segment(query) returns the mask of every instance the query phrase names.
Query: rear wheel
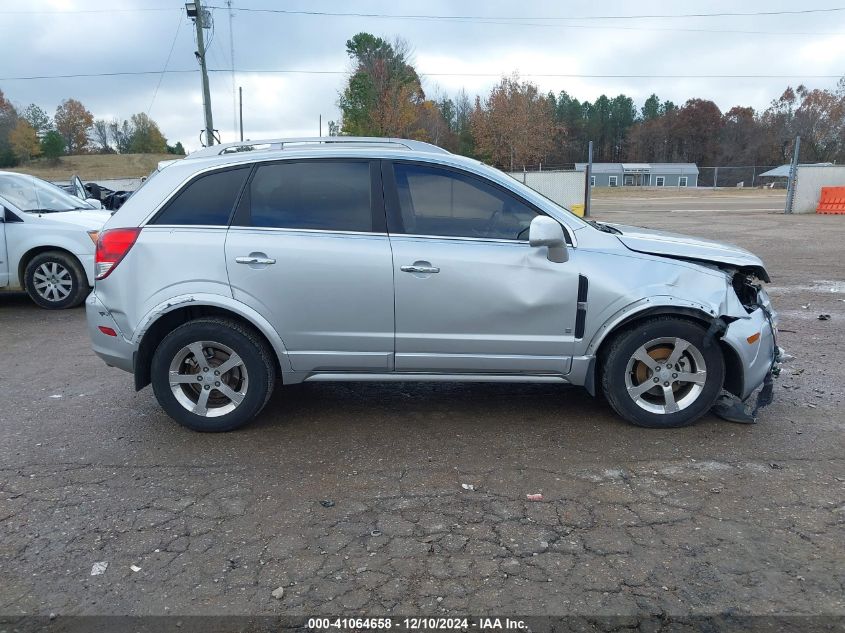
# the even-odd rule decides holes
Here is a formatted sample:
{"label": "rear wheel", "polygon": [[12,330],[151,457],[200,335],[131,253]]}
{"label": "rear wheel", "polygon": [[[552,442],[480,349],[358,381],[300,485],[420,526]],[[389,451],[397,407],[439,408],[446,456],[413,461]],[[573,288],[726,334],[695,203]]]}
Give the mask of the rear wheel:
{"label": "rear wheel", "polygon": [[76,307],[84,301],[90,291],[85,273],[79,261],[71,255],[58,251],[48,251],[35,256],[26,266],[24,276],[26,291],[35,303],[46,309],[60,309]]}
{"label": "rear wheel", "polygon": [[246,424],[258,414],[269,399],[275,378],[275,366],[271,353],[263,339],[255,332],[237,322],[225,319],[206,318],[194,320],[180,326],[165,337],[154,353],[151,368],[152,387],[159,403],[169,415],[182,425],[197,431],[216,432],[233,430]]}
{"label": "rear wheel", "polygon": [[706,329],[696,323],[675,317],[659,317],[645,322],[619,335],[612,343],[604,358],[602,381],[605,395],[616,412],[631,423],[644,427],[661,428],[679,427],[691,424],[709,410],[720,392],[725,374],[724,361],[720,348],[715,342],[705,345]]}

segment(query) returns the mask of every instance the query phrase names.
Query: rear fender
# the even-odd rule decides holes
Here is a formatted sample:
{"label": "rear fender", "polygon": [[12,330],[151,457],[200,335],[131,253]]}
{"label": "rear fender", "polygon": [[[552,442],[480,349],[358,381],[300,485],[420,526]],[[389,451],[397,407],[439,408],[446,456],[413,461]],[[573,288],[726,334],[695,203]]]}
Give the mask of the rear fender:
{"label": "rear fender", "polygon": [[175,310],[193,306],[199,307],[208,306],[218,308],[232,313],[247,321],[262,333],[271,345],[278,359],[283,373],[287,373],[292,371],[286,348],[283,341],[274,327],[259,313],[247,305],[232,298],[219,295],[198,293],[200,294],[188,294],[174,297],[150,310],[141,320],[132,337],[132,341],[137,350],[146,333],[152,325],[165,315]]}

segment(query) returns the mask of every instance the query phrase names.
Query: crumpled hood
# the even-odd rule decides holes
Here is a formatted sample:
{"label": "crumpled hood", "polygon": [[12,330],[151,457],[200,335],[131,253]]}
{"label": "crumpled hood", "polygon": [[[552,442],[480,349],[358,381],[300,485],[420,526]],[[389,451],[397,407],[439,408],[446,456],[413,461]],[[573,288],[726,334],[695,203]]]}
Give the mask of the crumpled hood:
{"label": "crumpled hood", "polygon": [[609,224],[622,233],[616,237],[629,249],[638,252],[681,259],[726,264],[755,275],[767,283],[769,278],[762,260],[751,252],[734,245],[695,237],[626,225]]}
{"label": "crumpled hood", "polygon": [[100,230],[108,219],[111,217],[111,212],[107,210],[76,210],[61,212],[45,213],[38,215],[44,221],[81,227],[87,230]]}

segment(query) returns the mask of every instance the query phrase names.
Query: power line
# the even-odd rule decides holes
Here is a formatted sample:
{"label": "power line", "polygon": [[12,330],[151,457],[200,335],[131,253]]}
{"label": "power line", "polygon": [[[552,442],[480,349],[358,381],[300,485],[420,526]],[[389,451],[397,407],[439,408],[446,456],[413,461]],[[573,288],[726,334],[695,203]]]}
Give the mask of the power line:
{"label": "power line", "polygon": [[156,98],[164,76],[168,72],[168,68],[171,57],[176,44],[181,27],[182,21],[181,13],[177,23],[177,28],[172,41],[170,49],[163,68],[159,77],[154,93],[147,111],[147,115],[149,115]]}
{"label": "power line", "polygon": [[[418,14],[391,14],[294,10],[261,8],[233,7],[235,11],[342,17],[357,17],[395,19],[441,19],[482,20],[487,19],[517,21],[526,20],[555,20],[560,21],[670,19],[725,17],[745,17],[811,14],[840,12],[845,11],[845,7],[839,7],[770,11],[671,14],[634,14],[612,15],[570,16],[565,17],[555,16],[527,16],[523,17],[503,16],[460,15],[454,16]],[[59,10],[51,9],[35,9],[0,11],[0,14],[11,15],[42,14],[122,13],[141,12],[182,11],[181,7],[154,7],[104,8]],[[228,9],[228,6],[206,5],[206,8]]]}
{"label": "power line", "polygon": [[[814,37],[831,35],[836,36],[845,35],[845,32],[813,31],[786,31],[731,29],[675,27],[636,27],[617,25],[598,25],[546,23],[515,21],[502,21],[496,18],[479,18],[470,22],[463,17],[437,16],[431,16],[432,20],[436,18],[445,21],[451,21],[461,24],[474,24],[497,25],[512,27],[594,30],[604,31],[611,30],[642,32],[679,32],[719,34],[763,35],[786,36],[805,36]],[[320,14],[312,12],[297,12],[291,11],[292,14],[315,15],[328,15],[351,16],[358,14]],[[389,19],[422,19],[417,16],[393,16],[383,15]],[[241,9],[245,11],[266,11],[262,9]],[[283,10],[268,10],[271,13],[283,13]],[[500,18],[514,20],[523,20],[528,18]],[[208,6],[212,9],[222,9],[223,7]],[[564,20],[570,18],[548,18]],[[236,7],[232,10],[241,10]]]}
{"label": "power line", "polygon": [[[555,16],[529,16],[525,17],[503,16],[455,15],[409,14],[393,14],[346,12],[337,12],[238,7],[232,10],[246,12],[339,17],[357,17],[387,19],[452,20],[483,20],[488,19],[508,21],[541,20],[570,21],[593,20],[630,20],[653,19],[679,19],[694,18],[766,16],[829,13],[845,11],[845,7],[771,11],[747,12],[694,13],[682,14],[644,14],[576,16],[561,17]],[[208,5],[208,8],[227,8],[217,5]]]}
{"label": "power line", "polygon": [[59,10],[51,9],[42,9],[11,11],[0,11],[0,14],[9,15],[48,14],[58,15],[65,14],[83,14],[106,13],[156,12],[173,11],[181,12],[184,9],[172,7],[145,7],[123,8],[80,9]]}
{"label": "power line", "polygon": [[[839,79],[841,75],[769,74],[706,74],[694,75],[672,74],[587,74],[565,73],[519,73],[521,77],[576,78],[627,78],[650,79],[811,79]],[[246,74],[254,73],[259,74],[272,73],[287,74],[346,75],[349,71],[331,70],[266,69],[239,69],[238,72]],[[418,71],[420,75],[429,76],[480,77],[502,77],[508,73],[434,72]],[[209,69],[209,72],[229,72],[231,69]]]}
{"label": "power line", "polygon": [[[831,35],[836,36],[845,35],[845,32],[813,31],[785,31],[734,29],[647,26],[636,27],[617,25],[592,25],[564,23],[544,23],[523,21],[542,19],[558,21],[565,20],[583,20],[600,18],[561,18],[551,17],[547,18],[501,17],[439,16],[372,14],[319,12],[269,9],[234,8],[232,9],[249,12],[261,12],[290,15],[380,18],[384,19],[436,21],[449,21],[461,24],[477,24],[540,28],[595,30],[612,30],[642,32],[680,32],[718,34],[793,36],[805,36],[814,37]],[[209,9],[224,9],[224,7],[209,5]],[[633,19],[641,16],[627,16]],[[667,17],[684,17],[682,16],[663,16]],[[714,16],[719,14],[705,14]],[[613,16],[607,16],[608,20]]]}
{"label": "power line", "polygon": [[34,80],[49,79],[82,78],[114,77],[119,76],[131,76],[154,75],[160,74],[164,72],[169,74],[174,73],[193,73],[199,71],[196,69],[185,69],[183,70],[169,70],[129,71],[96,73],[78,73],[68,74],[46,75],[21,76],[13,77],[0,77],[0,81]]}
{"label": "power line", "polygon": [[[841,75],[793,74],[632,74],[628,73],[614,74],[560,73],[520,73],[520,77],[573,78],[622,78],[645,79],[838,79]],[[0,81],[18,81],[74,78],[89,78],[150,75],[199,72],[195,69],[166,69],[164,70],[132,71],[97,73],[82,73],[47,75],[0,77]],[[349,71],[341,70],[282,69],[238,69],[237,72],[243,74],[295,74],[318,75],[346,75]],[[456,72],[431,72],[419,71],[419,75],[462,77],[502,77],[508,73]],[[207,69],[209,73],[232,73],[232,68]]]}

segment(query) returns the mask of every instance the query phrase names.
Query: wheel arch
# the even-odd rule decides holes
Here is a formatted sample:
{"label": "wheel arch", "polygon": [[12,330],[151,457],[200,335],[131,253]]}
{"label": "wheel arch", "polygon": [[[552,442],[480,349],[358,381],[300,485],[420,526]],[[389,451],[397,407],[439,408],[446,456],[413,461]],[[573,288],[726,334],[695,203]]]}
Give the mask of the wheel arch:
{"label": "wheel arch", "polygon": [[136,348],[133,364],[136,390],[142,389],[151,383],[151,365],[153,354],[165,336],[179,326],[194,319],[211,316],[231,319],[255,331],[267,344],[272,351],[277,373],[281,376],[290,370],[283,342],[271,325],[256,312],[245,306],[224,305],[223,302],[202,300],[191,297],[180,301],[173,300],[163,307],[153,310],[145,319],[143,325],[136,330],[135,342]]}
{"label": "wheel arch", "polygon": [[[594,350],[596,361],[592,363],[585,383],[591,395],[596,395],[599,390],[601,372],[605,354],[614,339],[622,333],[636,327],[644,321],[659,316],[673,316],[694,322],[708,329],[713,328],[715,337],[719,337],[723,330],[724,320],[709,313],[703,309],[691,306],[670,305],[648,307],[623,316],[596,336],[590,344],[590,349]],[[734,395],[741,395],[744,378],[741,362],[736,352],[725,342],[718,338],[718,343],[725,362],[725,371],[724,388]]]}
{"label": "wheel arch", "polygon": [[90,284],[84,265],[76,254],[64,247],[52,245],[39,245],[30,248],[22,254],[19,260],[17,274],[20,287],[26,292],[26,286],[25,271],[30,262],[36,257],[41,254],[49,252],[57,252],[74,259],[79,265],[85,275],[85,282]]}

